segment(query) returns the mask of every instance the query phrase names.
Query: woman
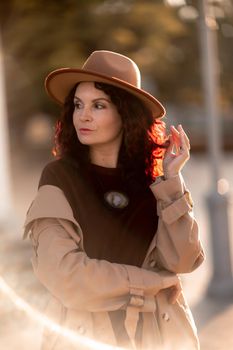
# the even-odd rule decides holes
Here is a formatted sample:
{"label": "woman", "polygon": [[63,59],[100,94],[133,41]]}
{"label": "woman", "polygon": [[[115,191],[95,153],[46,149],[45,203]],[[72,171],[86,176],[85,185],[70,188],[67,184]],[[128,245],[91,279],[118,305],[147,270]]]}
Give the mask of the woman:
{"label": "woman", "polygon": [[[48,94],[63,106],[61,118],[57,123],[54,152],[58,159],[45,166],[41,176],[38,193],[28,212],[25,227],[25,237],[29,232],[34,250],[32,261],[35,274],[52,295],[46,314],[56,322],[80,335],[111,345],[137,349],[199,349],[195,327],[190,311],[184,299],[178,273],[190,272],[199,266],[203,260],[203,253],[199,238],[197,225],[192,212],[192,201],[180,173],[189,156],[189,140],[181,126],[171,128],[171,134],[165,143],[164,125],[160,120],[166,112],[160,102],[140,87],[140,72],[135,63],[127,57],[110,51],[94,51],[81,69],[59,69],[49,74],[45,83]],[[70,344],[69,340],[54,332],[47,330],[44,335],[42,349],[82,349],[81,345]]]}

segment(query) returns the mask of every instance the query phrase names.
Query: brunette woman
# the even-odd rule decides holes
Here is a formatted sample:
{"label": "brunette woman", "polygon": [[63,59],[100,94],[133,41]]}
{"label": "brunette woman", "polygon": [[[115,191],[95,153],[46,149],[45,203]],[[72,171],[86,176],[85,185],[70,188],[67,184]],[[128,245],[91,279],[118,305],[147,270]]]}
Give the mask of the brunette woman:
{"label": "brunette woman", "polygon": [[[181,125],[171,127],[169,138],[165,134],[165,126],[161,119],[166,112],[158,100],[140,88],[140,71],[131,59],[118,53],[106,51],[94,51],[81,69],[63,68],[50,73],[46,80],[46,89],[49,95],[62,105],[62,113],[56,127],[54,152],[56,159],[45,167],[41,176],[38,193],[27,214],[25,226],[25,237],[30,232],[34,253],[32,262],[35,274],[52,295],[46,314],[60,325],[73,331],[78,335],[111,345],[137,349],[191,350],[199,348],[195,325],[183,295],[180,279],[177,274],[191,272],[203,262],[203,253],[199,237],[197,224],[192,211],[193,203],[180,173],[189,156],[189,140]],[[81,349],[83,345],[72,342],[61,334],[47,329],[44,334],[42,349]]]}

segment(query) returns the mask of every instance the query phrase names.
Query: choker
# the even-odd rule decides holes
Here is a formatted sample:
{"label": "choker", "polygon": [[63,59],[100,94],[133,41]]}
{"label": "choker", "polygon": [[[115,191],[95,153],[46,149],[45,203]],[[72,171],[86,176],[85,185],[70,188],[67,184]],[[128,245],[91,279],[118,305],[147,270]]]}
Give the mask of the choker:
{"label": "choker", "polygon": [[107,203],[112,207],[118,209],[122,209],[128,206],[129,202],[129,199],[127,195],[121,192],[115,191],[109,191],[104,194],[104,198]]}

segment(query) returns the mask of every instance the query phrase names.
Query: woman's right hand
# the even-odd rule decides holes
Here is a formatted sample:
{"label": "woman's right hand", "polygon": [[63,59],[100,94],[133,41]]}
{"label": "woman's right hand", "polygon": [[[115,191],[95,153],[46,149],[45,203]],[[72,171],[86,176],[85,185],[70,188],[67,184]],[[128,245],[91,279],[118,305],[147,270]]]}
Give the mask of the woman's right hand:
{"label": "woman's right hand", "polygon": [[165,271],[161,271],[160,275],[163,280],[163,288],[161,289],[170,289],[169,302],[172,304],[174,304],[179,297],[181,293],[182,289],[180,278],[176,274]]}

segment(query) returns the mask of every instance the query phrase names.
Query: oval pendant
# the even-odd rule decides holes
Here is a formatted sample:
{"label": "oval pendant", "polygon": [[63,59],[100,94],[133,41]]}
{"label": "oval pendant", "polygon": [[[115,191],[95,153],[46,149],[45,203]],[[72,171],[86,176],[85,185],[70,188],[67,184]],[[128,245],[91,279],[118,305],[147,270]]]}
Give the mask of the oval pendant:
{"label": "oval pendant", "polygon": [[104,194],[104,196],[105,201],[111,206],[111,207],[121,209],[125,208],[128,204],[129,202],[129,198],[124,194],[120,192],[116,191],[110,191]]}

